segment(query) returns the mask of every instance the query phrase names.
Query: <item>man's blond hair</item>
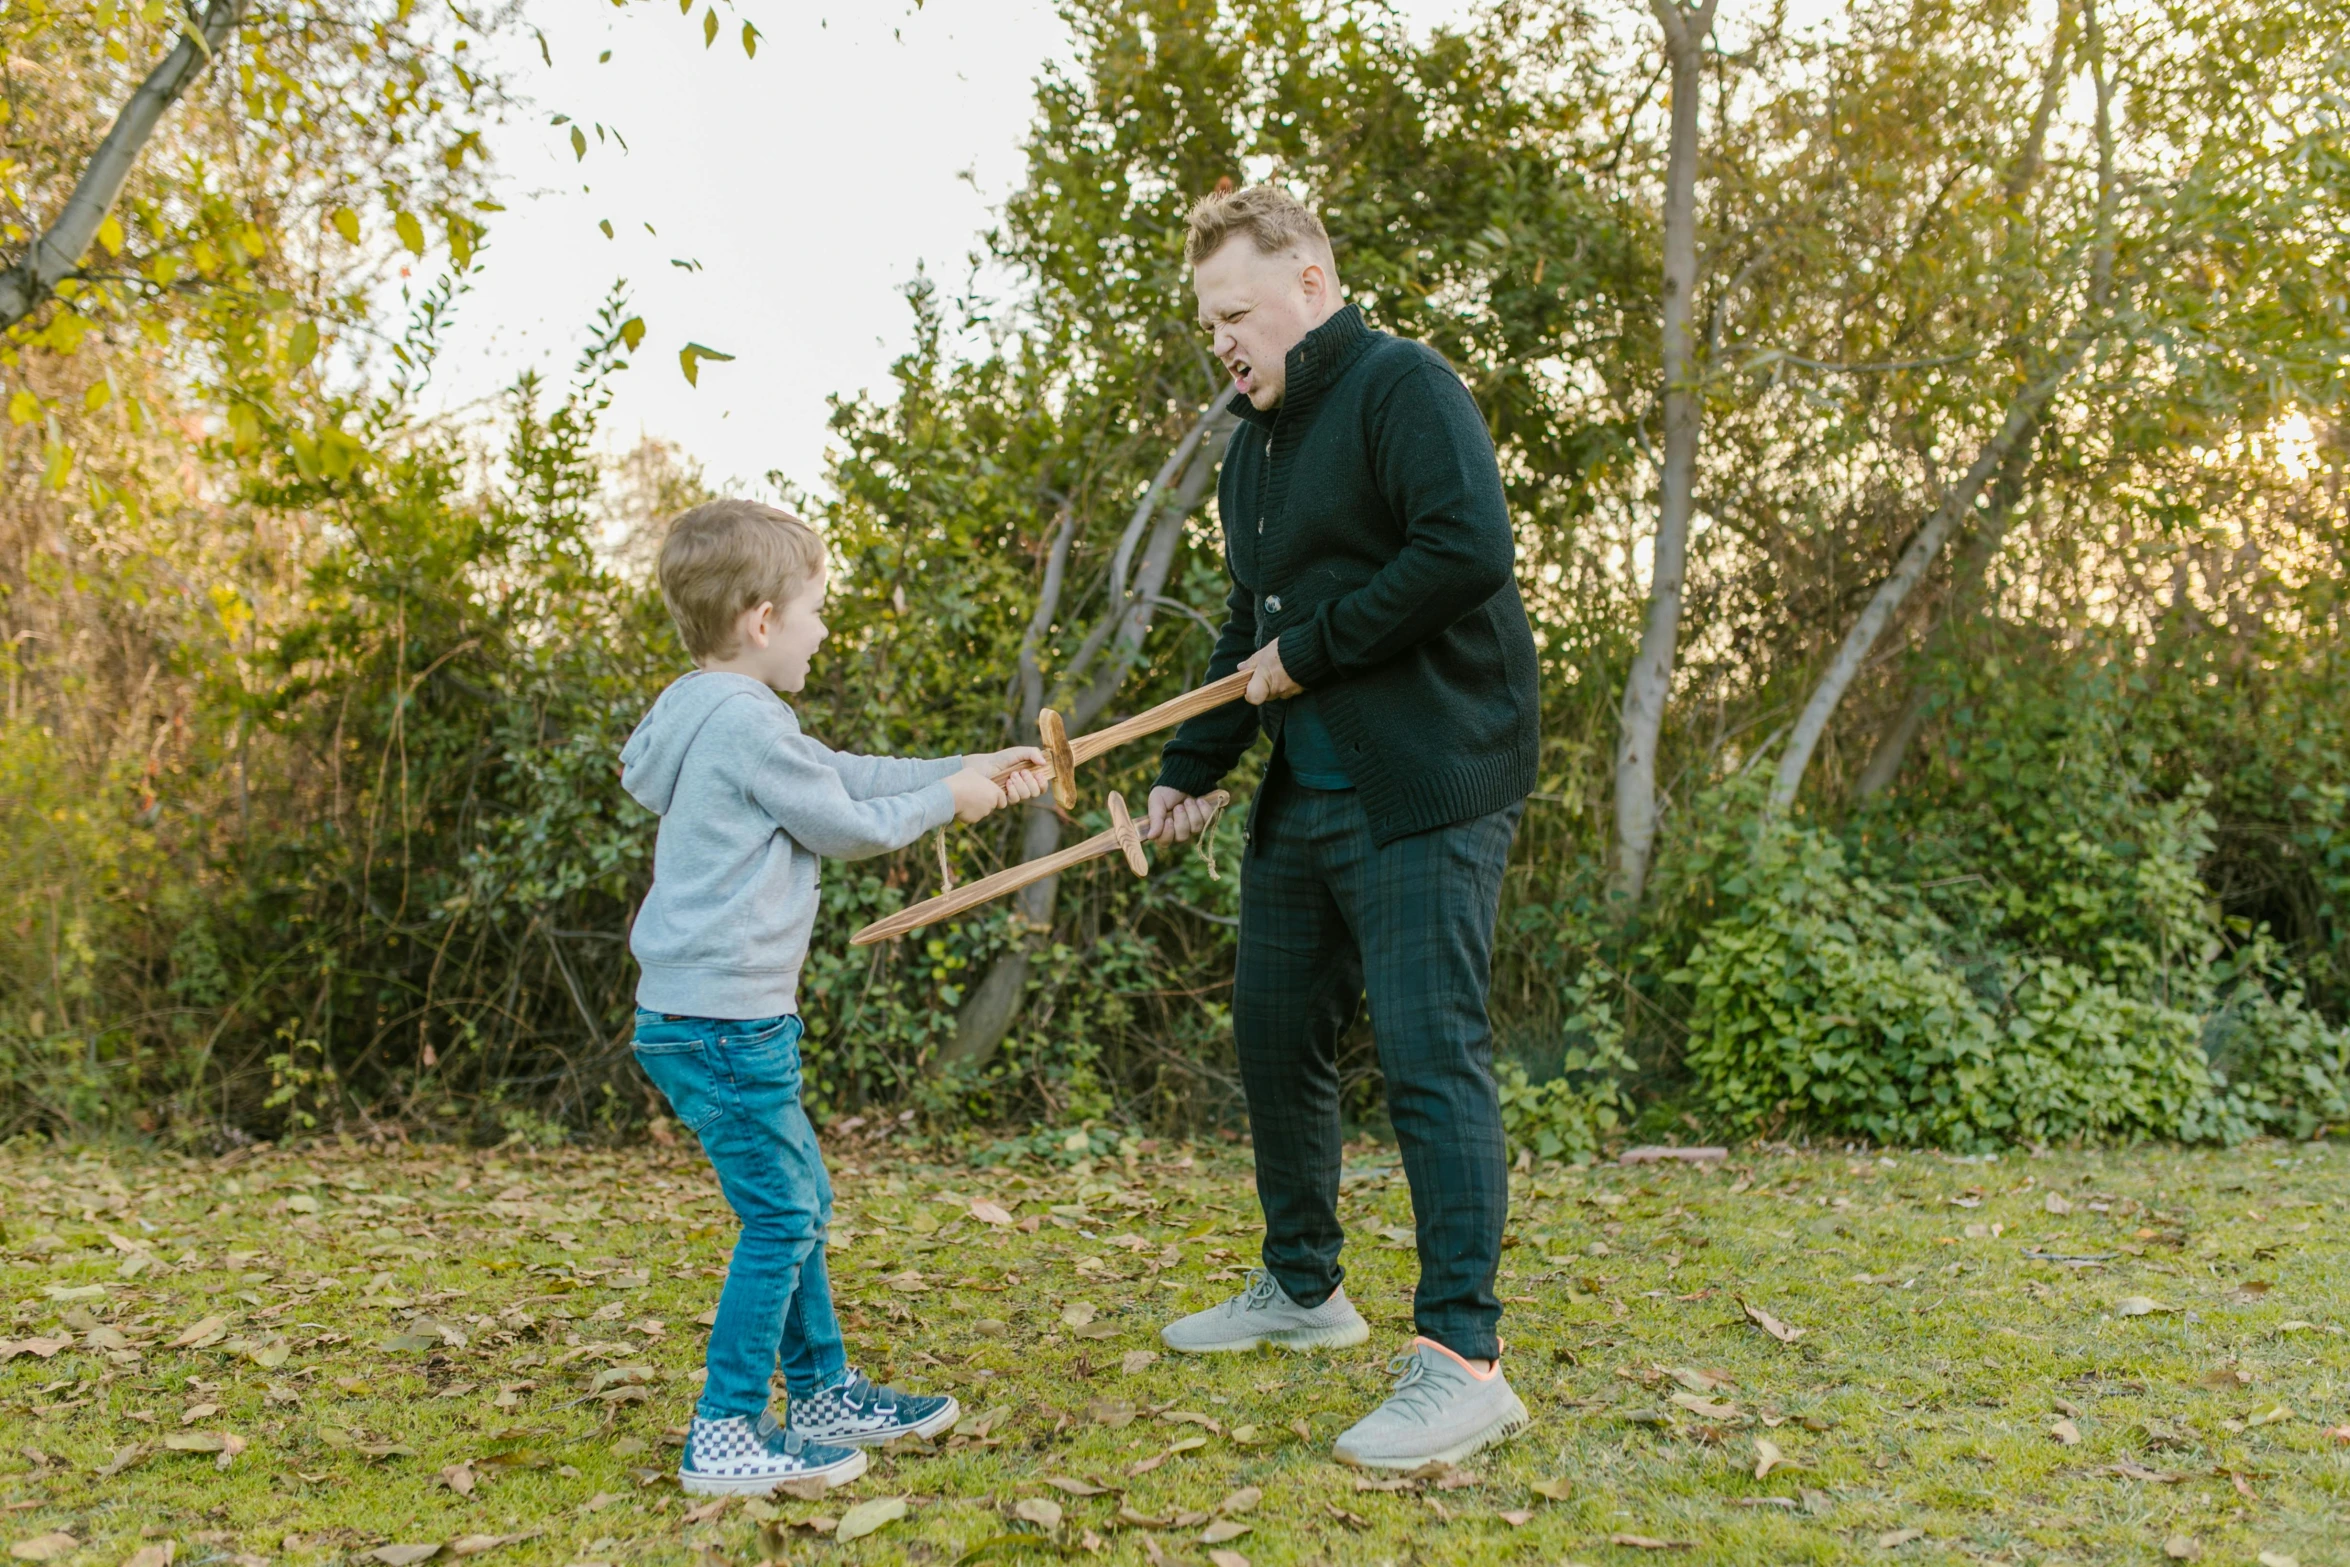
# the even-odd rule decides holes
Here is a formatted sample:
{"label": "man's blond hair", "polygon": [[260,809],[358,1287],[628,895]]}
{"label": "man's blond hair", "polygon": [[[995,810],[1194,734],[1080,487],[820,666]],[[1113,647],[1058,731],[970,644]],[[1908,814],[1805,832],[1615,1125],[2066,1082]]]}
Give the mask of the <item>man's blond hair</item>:
{"label": "man's blond hair", "polygon": [[1289,193],[1273,185],[1255,185],[1233,190],[1220,189],[1196,201],[1187,218],[1186,261],[1194,267],[1211,257],[1236,235],[1246,235],[1261,255],[1276,255],[1299,249],[1328,260],[1332,253],[1327,231],[1315,212]]}
{"label": "man's blond hair", "polygon": [[707,502],[683,513],[671,522],[659,552],[657,570],[662,593],[688,651],[698,659],[729,657],[736,651],[734,625],[739,615],[763,603],[786,604],[825,568],[825,552],[820,536],[797,516],[768,505],[732,498]]}

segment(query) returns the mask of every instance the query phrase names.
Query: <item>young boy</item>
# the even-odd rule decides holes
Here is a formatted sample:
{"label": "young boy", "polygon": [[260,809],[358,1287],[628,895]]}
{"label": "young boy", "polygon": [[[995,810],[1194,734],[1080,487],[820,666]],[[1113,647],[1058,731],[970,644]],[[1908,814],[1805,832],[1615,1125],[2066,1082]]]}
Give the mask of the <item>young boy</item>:
{"label": "young boy", "polygon": [[[796,990],[819,900],[819,857],[858,859],[905,846],[954,817],[970,823],[1043,787],[1034,747],[934,760],[843,755],[803,735],[783,695],[800,691],[826,630],[821,614],[827,584],[822,542],[802,521],[772,507],[724,499],[694,508],[672,522],[657,562],[662,592],[698,669],[667,687],[622,750],[623,787],[660,817],[653,885],[633,924],[630,948],[642,966],[635,1037],[636,1059],[702,1145],[742,1226],[707,1347],[707,1376],[678,1474],[687,1493],[765,1492],[790,1479],[845,1483],[866,1469],[865,1448],[910,1432],[931,1436],[960,1418],[956,1400],[878,1387],[848,1366],[824,1267],[833,1193],[803,1105]],[[770,1378],[780,1359],[789,1400],[785,1421],[769,1412]]]}

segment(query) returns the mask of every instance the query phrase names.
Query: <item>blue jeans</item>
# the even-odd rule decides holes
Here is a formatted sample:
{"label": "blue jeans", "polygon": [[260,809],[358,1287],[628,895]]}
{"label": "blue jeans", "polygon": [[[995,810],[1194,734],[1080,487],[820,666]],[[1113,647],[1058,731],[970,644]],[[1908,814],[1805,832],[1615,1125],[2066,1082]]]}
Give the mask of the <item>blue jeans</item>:
{"label": "blue jeans", "polygon": [[846,1356],[825,1267],[825,1239],[834,1197],[812,1127],[800,1103],[802,1022],[796,1015],[743,1022],[672,1016],[638,1010],[634,1044],[637,1062],[667,1099],[679,1121],[698,1136],[741,1227],[707,1347],[707,1380],[696,1414],[708,1419],[758,1415],[768,1407],[771,1377],[780,1360],[789,1394],[800,1398],[846,1380]]}

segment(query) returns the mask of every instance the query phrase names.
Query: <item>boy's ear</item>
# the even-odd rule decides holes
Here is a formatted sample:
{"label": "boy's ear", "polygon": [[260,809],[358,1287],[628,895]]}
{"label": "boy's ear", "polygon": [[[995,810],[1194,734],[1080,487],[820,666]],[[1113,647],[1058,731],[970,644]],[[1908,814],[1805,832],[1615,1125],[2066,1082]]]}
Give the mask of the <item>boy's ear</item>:
{"label": "boy's ear", "polygon": [[776,606],[770,601],[765,601],[746,611],[743,626],[745,639],[753,645],[763,649],[766,645],[772,632]]}

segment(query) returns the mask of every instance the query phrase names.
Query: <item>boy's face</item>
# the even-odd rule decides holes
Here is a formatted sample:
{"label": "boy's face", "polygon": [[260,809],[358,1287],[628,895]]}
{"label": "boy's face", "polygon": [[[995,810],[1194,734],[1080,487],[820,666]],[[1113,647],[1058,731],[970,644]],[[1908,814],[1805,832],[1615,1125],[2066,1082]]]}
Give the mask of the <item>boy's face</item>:
{"label": "boy's face", "polygon": [[712,665],[748,674],[780,693],[795,694],[804,689],[812,658],[829,633],[821,614],[828,589],[827,573],[820,571],[781,606],[768,601],[745,611],[737,623],[737,653]]}

